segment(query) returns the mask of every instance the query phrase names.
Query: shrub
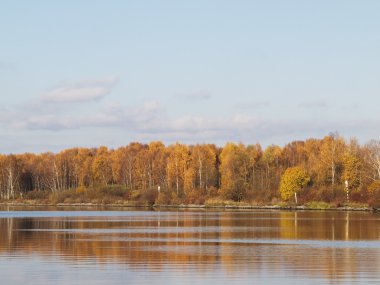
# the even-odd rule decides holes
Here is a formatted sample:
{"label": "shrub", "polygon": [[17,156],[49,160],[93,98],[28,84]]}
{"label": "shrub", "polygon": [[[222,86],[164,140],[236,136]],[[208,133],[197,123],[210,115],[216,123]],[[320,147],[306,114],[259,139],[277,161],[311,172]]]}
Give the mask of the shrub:
{"label": "shrub", "polygon": [[85,191],[88,189],[83,186],[81,186],[77,188],[76,191],[77,194],[81,194],[85,192]]}
{"label": "shrub", "polygon": [[339,187],[339,189],[337,186],[333,192],[333,201],[331,202],[335,203],[336,207],[340,207],[347,204],[347,197],[346,192],[343,188]]}
{"label": "shrub", "polygon": [[242,200],[245,197],[246,193],[246,187],[244,181],[237,180],[230,188],[225,188],[221,190],[221,194],[224,199],[235,201],[237,202]]}
{"label": "shrub", "polygon": [[170,205],[172,200],[172,192],[170,191],[161,191],[158,195],[158,196],[155,203],[158,205]]}
{"label": "shrub", "polygon": [[360,188],[362,189],[356,189],[352,191],[351,192],[349,197],[351,202],[360,203],[366,203],[368,200],[367,190],[364,188]]}
{"label": "shrub", "polygon": [[83,187],[79,187],[76,189],[72,189],[56,192],[50,194],[49,198],[52,203],[91,203],[89,202],[96,203],[109,204],[114,203],[118,201],[126,199],[129,194],[124,186],[116,185],[111,186],[95,186],[87,188]]}
{"label": "shrub", "polygon": [[311,209],[330,209],[331,207],[332,206],[328,203],[321,201],[314,201],[307,203],[306,206],[307,207]]}
{"label": "shrub", "polygon": [[368,186],[368,195],[370,207],[371,206],[375,208],[379,208],[380,206],[380,180],[377,180],[373,182]]}
{"label": "shrub", "polygon": [[345,192],[341,189],[336,187],[333,191],[331,187],[332,186],[322,186],[316,190],[314,195],[311,195],[310,199],[318,201],[323,201],[329,203],[337,202],[342,200],[344,202],[345,196]]}
{"label": "shrub", "polygon": [[49,198],[52,203],[73,203],[74,200],[77,195],[75,190],[63,190],[65,191],[55,192],[51,193]]}
{"label": "shrub", "polygon": [[220,193],[220,192],[216,187],[212,186],[208,189],[207,197],[209,198],[218,197]]}
{"label": "shrub", "polygon": [[216,197],[212,198],[210,198],[205,201],[205,206],[208,207],[217,207],[224,206],[226,205],[226,201],[220,198]]}
{"label": "shrub", "polygon": [[30,191],[26,193],[25,198],[28,200],[43,200],[48,198],[49,194],[49,193],[45,191],[41,191],[35,190],[34,191]]}
{"label": "shrub", "polygon": [[188,204],[194,204],[203,205],[205,201],[206,197],[206,193],[205,190],[201,189],[194,189],[187,193],[187,195],[185,201]]}
{"label": "shrub", "polygon": [[141,193],[140,198],[142,202],[147,204],[148,206],[152,206],[154,205],[156,200],[158,196],[158,191],[155,189],[149,189],[141,191]]}

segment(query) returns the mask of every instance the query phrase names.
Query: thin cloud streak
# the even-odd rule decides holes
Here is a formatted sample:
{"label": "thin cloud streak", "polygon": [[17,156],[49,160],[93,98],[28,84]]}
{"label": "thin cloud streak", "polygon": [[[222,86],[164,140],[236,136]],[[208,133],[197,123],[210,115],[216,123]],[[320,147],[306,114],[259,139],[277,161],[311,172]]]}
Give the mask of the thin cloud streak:
{"label": "thin cloud streak", "polygon": [[62,86],[53,89],[45,93],[40,97],[40,101],[46,103],[67,103],[86,102],[91,101],[98,100],[104,97],[109,94],[115,85],[119,80],[115,77],[106,78],[98,80],[75,82],[77,83],[67,83]]}
{"label": "thin cloud streak", "polygon": [[[286,138],[299,139],[310,137],[322,136],[333,130],[337,130],[343,134],[362,133],[364,129],[373,132],[375,130],[380,131],[379,122],[369,121],[352,122],[335,120],[331,122],[325,120],[317,122],[309,120],[293,120],[277,118],[259,117],[251,115],[245,115],[236,110],[235,114],[214,116],[210,115],[184,116],[172,116],[158,100],[144,102],[139,106],[126,106],[118,102],[114,102],[107,100],[98,101],[109,93],[117,82],[117,78],[109,78],[92,81],[82,81],[78,83],[65,85],[70,92],[56,92],[50,101],[43,97],[39,97],[34,101],[36,108],[25,103],[11,108],[2,107],[0,117],[0,125],[11,131],[21,131],[27,133],[33,133],[37,131],[48,138],[55,135],[64,135],[77,130],[81,133],[92,133],[95,129],[105,133],[117,133],[128,137],[129,141],[141,139],[148,140],[156,140],[162,138],[165,143],[176,141],[187,143],[207,142],[220,143],[231,141],[277,143],[287,141]],[[251,102],[251,104],[243,104],[247,107],[256,108],[269,106],[270,102]],[[323,101],[316,101],[304,104],[305,108],[313,105],[324,106]],[[93,136],[87,139],[93,144],[99,142]],[[90,88],[98,88],[103,90],[101,95]],[[78,94],[84,90],[88,90],[80,95],[71,97],[67,94]],[[79,103],[76,108],[72,108],[74,103]],[[95,100],[96,104],[85,104]]]}

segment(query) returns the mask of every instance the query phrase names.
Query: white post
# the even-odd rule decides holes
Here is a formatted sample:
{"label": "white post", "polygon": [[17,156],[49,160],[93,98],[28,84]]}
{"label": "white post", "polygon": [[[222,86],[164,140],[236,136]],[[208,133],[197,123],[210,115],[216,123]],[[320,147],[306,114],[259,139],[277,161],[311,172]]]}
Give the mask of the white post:
{"label": "white post", "polygon": [[348,203],[349,201],[349,184],[348,180],[345,180],[346,195],[347,201]]}

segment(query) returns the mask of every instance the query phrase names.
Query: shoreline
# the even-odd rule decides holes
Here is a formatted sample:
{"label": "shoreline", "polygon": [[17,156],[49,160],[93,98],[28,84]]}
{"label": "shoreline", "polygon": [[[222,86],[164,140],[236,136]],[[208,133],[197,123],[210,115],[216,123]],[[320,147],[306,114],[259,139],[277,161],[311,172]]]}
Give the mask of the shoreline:
{"label": "shoreline", "polygon": [[34,204],[18,202],[10,202],[6,203],[2,202],[0,206],[19,207],[55,207],[59,208],[70,207],[80,208],[82,207],[105,208],[125,208],[158,209],[188,209],[217,210],[267,210],[290,211],[335,211],[348,212],[346,211],[355,212],[376,212],[380,211],[380,208],[360,207],[349,207],[351,206],[324,208],[320,207],[294,206],[266,205],[261,206],[255,205],[197,205],[193,204],[187,205],[154,205],[150,206],[146,205],[120,204],[105,204],[83,203],[60,203],[56,204],[46,203],[38,203]]}

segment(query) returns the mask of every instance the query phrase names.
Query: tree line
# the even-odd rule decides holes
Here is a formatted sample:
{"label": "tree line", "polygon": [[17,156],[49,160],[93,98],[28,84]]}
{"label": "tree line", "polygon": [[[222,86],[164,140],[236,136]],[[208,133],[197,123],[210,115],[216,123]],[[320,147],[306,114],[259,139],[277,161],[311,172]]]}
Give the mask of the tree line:
{"label": "tree line", "polygon": [[120,186],[126,194],[126,198],[149,191],[158,193],[156,199],[163,203],[170,203],[174,200],[184,203],[204,203],[205,199],[212,197],[219,197],[226,200],[241,201],[253,201],[265,203],[275,202],[281,199],[280,184],[287,169],[297,167],[306,173],[307,177],[301,191],[297,190],[299,202],[304,203],[310,201],[323,201],[327,202],[344,201],[345,193],[349,191],[351,201],[370,203],[380,191],[380,141],[374,140],[361,146],[355,138],[347,140],[335,133],[318,140],[313,138],[302,141],[294,141],[283,146],[271,145],[264,148],[259,144],[249,145],[229,142],[223,148],[212,144],[187,145],[178,143],[167,146],[158,141],[145,144],[134,142],[116,149],[110,149],[104,146],[97,148],[73,148],[64,150],[58,153],[34,153],[0,155],[0,197],[4,200],[32,197],[29,193],[57,193],[71,189],[76,191],[104,187]]}

